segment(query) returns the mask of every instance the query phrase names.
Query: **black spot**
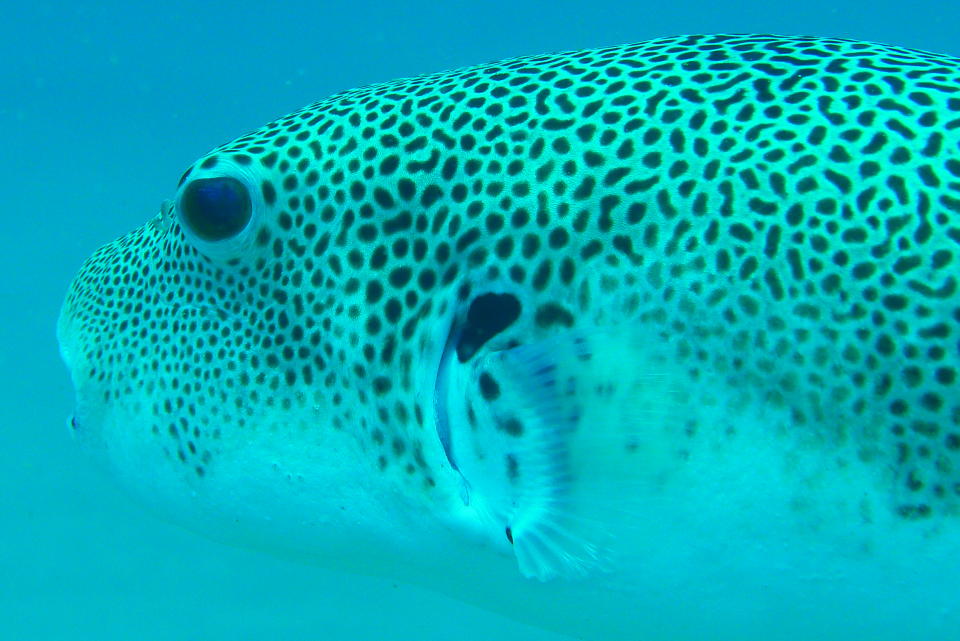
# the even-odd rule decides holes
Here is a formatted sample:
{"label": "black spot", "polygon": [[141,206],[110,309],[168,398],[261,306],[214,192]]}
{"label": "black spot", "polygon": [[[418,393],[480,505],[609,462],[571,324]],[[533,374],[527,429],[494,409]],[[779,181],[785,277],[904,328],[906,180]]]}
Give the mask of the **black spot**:
{"label": "black spot", "polygon": [[506,471],[508,479],[514,484],[519,479],[519,466],[516,457],[512,454],[507,454],[505,457]]}
{"label": "black spot", "polygon": [[482,372],[479,378],[479,386],[481,394],[486,401],[494,401],[500,397],[501,392],[500,387],[496,380],[487,372]]}
{"label": "black spot", "polygon": [[558,304],[553,303],[549,303],[541,306],[537,311],[535,317],[535,321],[537,325],[543,328],[547,328],[556,325],[562,325],[566,327],[572,327],[574,323],[573,315],[567,310]]}
{"label": "black spot", "polygon": [[396,170],[399,165],[399,158],[395,155],[389,155],[381,163],[379,171],[381,175],[390,175]]}
{"label": "black spot", "polygon": [[552,264],[549,260],[543,260],[535,271],[531,284],[535,290],[542,291],[546,288],[551,274]]}
{"label": "black spot", "polygon": [[275,203],[276,199],[276,191],[272,184],[268,181],[263,181],[261,187],[264,200],[267,205],[271,205]]}
{"label": "black spot", "polygon": [[378,376],[373,381],[373,385],[374,393],[378,396],[382,396],[389,392],[392,386],[392,384],[389,378],[382,376]]}
{"label": "black spot", "polygon": [[516,437],[522,436],[524,431],[523,425],[516,417],[511,417],[498,424],[498,427],[509,435]]}
{"label": "black spot", "polygon": [[500,294],[488,293],[477,297],[472,302],[468,310],[464,326],[453,330],[459,329],[459,340],[456,346],[458,360],[465,363],[477,350],[493,337],[511,325],[520,316],[521,308],[519,300],[511,294]]}
{"label": "black spot", "polygon": [[408,283],[412,276],[412,271],[409,267],[401,266],[391,271],[389,277],[389,281],[392,287],[399,289],[404,287]]}
{"label": "black spot", "polygon": [[366,298],[368,303],[376,303],[382,297],[383,291],[383,285],[378,281],[376,280],[368,282],[366,289]]}
{"label": "black spot", "polygon": [[391,298],[386,304],[384,308],[384,313],[386,318],[390,323],[395,324],[400,320],[402,313],[402,307],[399,301],[395,298]]}

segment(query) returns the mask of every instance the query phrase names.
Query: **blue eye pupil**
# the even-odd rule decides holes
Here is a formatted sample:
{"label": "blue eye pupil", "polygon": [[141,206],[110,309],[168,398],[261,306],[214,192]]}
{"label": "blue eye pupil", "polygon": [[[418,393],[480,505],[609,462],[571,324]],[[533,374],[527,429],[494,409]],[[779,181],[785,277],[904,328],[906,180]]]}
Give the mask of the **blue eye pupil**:
{"label": "blue eye pupil", "polygon": [[193,180],[186,188],[180,200],[181,214],[185,223],[196,236],[203,240],[210,241],[224,240],[236,236],[245,228],[251,217],[252,207],[250,196],[245,186],[239,181],[229,176]]}

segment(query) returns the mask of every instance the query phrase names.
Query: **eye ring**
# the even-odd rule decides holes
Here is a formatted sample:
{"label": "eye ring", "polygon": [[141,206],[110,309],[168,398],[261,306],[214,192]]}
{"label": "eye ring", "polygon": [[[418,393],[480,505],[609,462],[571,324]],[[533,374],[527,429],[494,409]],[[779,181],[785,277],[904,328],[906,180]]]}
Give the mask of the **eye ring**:
{"label": "eye ring", "polygon": [[185,186],[179,201],[182,220],[198,238],[208,242],[217,242],[233,238],[246,227],[252,216],[252,204],[248,191],[242,182],[230,176],[217,176],[190,180]]}
{"label": "eye ring", "polygon": [[212,259],[227,260],[238,258],[247,250],[252,242],[253,232],[262,216],[265,205],[260,189],[253,188],[257,183],[250,167],[240,165],[221,155],[214,164],[206,159],[195,165],[188,178],[179,188],[174,207],[180,227],[189,242],[201,253]]}

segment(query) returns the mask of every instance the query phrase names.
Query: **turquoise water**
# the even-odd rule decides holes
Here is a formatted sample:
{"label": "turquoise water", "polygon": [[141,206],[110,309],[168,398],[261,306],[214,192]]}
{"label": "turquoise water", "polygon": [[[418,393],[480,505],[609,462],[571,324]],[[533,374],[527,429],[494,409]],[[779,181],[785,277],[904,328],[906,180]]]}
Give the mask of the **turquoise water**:
{"label": "turquoise water", "polygon": [[84,257],[100,244],[142,223],[169,197],[183,168],[211,147],[329,93],[355,85],[529,53],[604,45],[688,32],[757,31],[856,37],[960,55],[956,32],[960,11],[955,2],[924,2],[921,9],[898,2],[669,2],[594,2],[287,2],[277,9],[254,3],[44,3],[5,8],[0,37],[5,152],[0,154],[5,200],[0,222],[6,247],[0,256],[2,318],[0,474],[0,639],[208,639],[487,639],[493,637],[548,641],[561,639],[405,586],[333,574],[216,544],[157,520],[130,501],[75,448],[64,426],[73,401],[69,381],[57,355],[53,327],[65,286]]}

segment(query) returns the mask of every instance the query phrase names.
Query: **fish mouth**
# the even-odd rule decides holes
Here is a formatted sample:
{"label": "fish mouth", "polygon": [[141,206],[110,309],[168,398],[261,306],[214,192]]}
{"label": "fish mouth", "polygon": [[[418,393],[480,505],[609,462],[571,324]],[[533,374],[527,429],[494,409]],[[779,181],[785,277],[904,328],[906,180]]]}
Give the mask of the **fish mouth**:
{"label": "fish mouth", "polygon": [[79,418],[76,411],[67,417],[66,424],[66,428],[70,438],[79,448],[81,452],[85,455],[93,458],[97,464],[102,466],[106,464],[106,460],[102,451],[102,440],[97,438],[91,433],[88,423]]}
{"label": "fish mouth", "polygon": [[82,395],[76,390],[73,411],[66,417],[65,426],[69,438],[85,456],[92,458],[96,464],[101,466],[107,463],[105,459],[106,449],[102,433],[102,423],[83,409],[84,404]]}
{"label": "fish mouth", "polygon": [[97,428],[100,424],[89,412],[84,410],[85,402],[79,388],[75,387],[75,394],[73,410],[66,418],[65,425],[69,438],[88,454],[103,448],[102,436]]}
{"label": "fish mouth", "polygon": [[93,406],[90,399],[92,391],[92,382],[86,374],[87,368],[86,358],[79,346],[84,339],[83,330],[75,316],[73,307],[69,296],[61,308],[57,323],[56,334],[61,358],[70,376],[73,390],[73,409],[66,419],[66,428],[71,437],[85,450],[90,451],[95,449],[94,439],[92,427],[98,423],[91,412]]}
{"label": "fish mouth", "polygon": [[71,437],[78,439],[82,433],[81,422],[77,416],[77,406],[79,399],[77,380],[77,368],[71,356],[72,352],[68,346],[68,338],[72,333],[71,328],[72,324],[69,315],[68,305],[64,304],[59,315],[56,332],[60,356],[70,376],[75,398],[74,400],[75,410],[66,418],[66,428]]}

